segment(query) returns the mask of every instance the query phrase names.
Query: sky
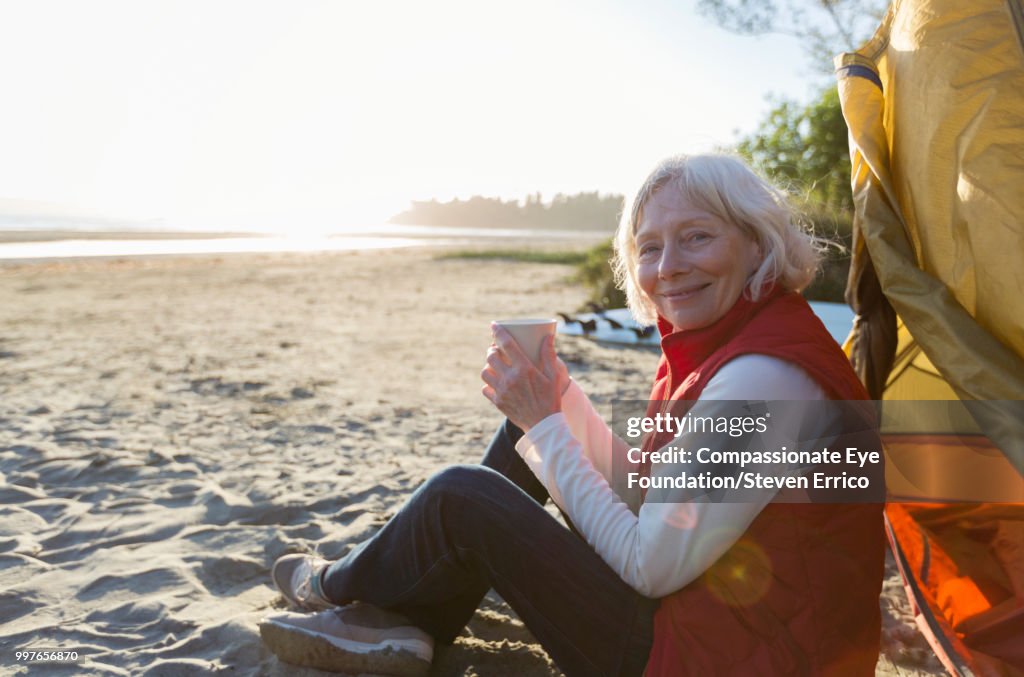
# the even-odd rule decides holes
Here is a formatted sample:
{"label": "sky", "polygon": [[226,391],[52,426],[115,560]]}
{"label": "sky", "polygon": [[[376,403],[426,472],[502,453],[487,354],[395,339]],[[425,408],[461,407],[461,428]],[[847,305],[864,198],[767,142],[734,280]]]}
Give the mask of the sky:
{"label": "sky", "polygon": [[115,217],[163,220],[166,225],[222,229],[324,230],[338,224],[379,223],[416,200],[481,195],[521,198],[530,193],[629,192],[659,158],[677,152],[699,152],[734,143],[738,132],[751,132],[769,107],[768,93],[806,100],[821,81],[794,39],[775,36],[756,38],[728,34],[695,12],[695,0],[572,0],[462,1],[175,0],[165,1],[0,0],[0,204],[43,204]]}

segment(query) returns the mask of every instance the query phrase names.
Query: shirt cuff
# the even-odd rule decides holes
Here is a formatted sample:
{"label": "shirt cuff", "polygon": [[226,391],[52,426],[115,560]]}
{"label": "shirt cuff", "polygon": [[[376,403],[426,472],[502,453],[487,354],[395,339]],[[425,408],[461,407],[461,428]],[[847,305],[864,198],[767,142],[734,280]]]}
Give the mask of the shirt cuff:
{"label": "shirt cuff", "polygon": [[568,423],[563,412],[557,412],[543,419],[524,433],[515,446],[517,452],[520,456],[525,458],[531,449],[536,449],[541,440],[561,428],[568,429]]}

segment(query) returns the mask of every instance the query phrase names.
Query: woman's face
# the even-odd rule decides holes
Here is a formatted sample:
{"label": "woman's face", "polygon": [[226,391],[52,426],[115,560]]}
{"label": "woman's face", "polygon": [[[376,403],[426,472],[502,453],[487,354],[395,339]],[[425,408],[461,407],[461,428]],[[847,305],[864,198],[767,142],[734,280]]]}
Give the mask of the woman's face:
{"label": "woman's face", "polygon": [[660,315],[670,322],[676,330],[692,330],[707,327],[722,317],[739,298],[749,277],[760,266],[761,256],[757,244],[735,225],[690,204],[680,192],[671,187],[655,191],[644,207],[635,236],[638,256],[638,277],[640,287],[653,302]]}

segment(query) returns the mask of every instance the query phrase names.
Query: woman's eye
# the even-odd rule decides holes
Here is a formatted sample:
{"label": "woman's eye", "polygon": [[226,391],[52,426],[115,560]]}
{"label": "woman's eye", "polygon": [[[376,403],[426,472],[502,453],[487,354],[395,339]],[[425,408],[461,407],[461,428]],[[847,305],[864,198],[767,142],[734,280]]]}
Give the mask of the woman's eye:
{"label": "woman's eye", "polygon": [[711,235],[707,233],[702,232],[698,232],[692,234],[687,238],[689,242],[696,243],[700,243],[711,239]]}
{"label": "woman's eye", "polygon": [[658,251],[658,247],[654,245],[645,245],[640,248],[639,253],[641,257],[648,255],[654,254]]}

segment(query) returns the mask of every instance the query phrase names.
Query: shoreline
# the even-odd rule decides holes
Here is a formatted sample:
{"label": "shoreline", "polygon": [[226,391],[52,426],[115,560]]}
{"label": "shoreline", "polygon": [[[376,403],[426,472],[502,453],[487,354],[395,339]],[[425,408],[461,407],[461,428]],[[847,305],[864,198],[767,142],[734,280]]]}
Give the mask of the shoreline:
{"label": "shoreline", "polygon": [[397,237],[414,236],[426,239],[433,237],[449,237],[454,234],[464,233],[468,236],[481,234],[481,239],[517,238],[517,233],[521,233],[523,238],[548,239],[534,237],[539,234],[549,233],[550,239],[570,240],[577,237],[586,240],[607,238],[613,235],[613,231],[577,229],[550,230],[527,228],[495,228],[460,226],[423,226],[400,224],[372,224],[357,230],[349,228],[290,234],[278,231],[229,231],[133,229],[64,229],[0,228],[0,244],[28,242],[46,242],[62,240],[162,240],[289,237],[302,238],[324,238],[389,235]]}
{"label": "shoreline", "polygon": [[79,233],[71,231],[52,231],[26,232],[0,231],[0,268],[15,265],[37,265],[48,262],[92,259],[107,260],[166,257],[217,257],[262,254],[320,253],[418,248],[500,249],[512,247],[551,251],[595,245],[603,239],[605,234],[549,232],[538,238],[529,232],[496,231],[482,236],[479,230],[468,230],[460,236],[455,228],[400,233],[380,234],[372,233],[294,236],[253,233],[184,233],[157,231],[130,233],[120,231]]}

